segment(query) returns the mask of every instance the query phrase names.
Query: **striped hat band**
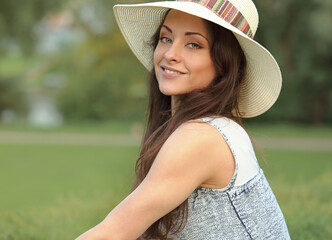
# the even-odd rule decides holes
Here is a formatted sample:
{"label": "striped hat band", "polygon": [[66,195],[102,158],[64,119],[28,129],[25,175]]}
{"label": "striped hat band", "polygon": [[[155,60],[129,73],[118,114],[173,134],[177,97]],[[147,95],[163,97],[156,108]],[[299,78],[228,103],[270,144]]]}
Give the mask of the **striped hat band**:
{"label": "striped hat band", "polygon": [[254,35],[252,30],[249,25],[248,22],[242,14],[230,1],[226,0],[177,0],[175,1],[182,2],[191,2],[199,4],[209,9],[210,10],[222,19],[235,27],[249,37],[253,39]]}

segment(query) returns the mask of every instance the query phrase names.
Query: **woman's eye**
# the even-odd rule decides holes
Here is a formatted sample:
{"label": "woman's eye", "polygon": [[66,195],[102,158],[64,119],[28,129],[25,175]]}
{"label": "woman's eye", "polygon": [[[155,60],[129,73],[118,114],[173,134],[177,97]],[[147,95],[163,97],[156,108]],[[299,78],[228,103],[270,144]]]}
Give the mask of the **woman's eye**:
{"label": "woman's eye", "polygon": [[160,41],[164,43],[172,42],[171,41],[169,38],[165,37],[160,37]]}
{"label": "woman's eye", "polygon": [[198,49],[203,48],[201,46],[195,43],[189,43],[188,45],[189,47],[194,49]]}

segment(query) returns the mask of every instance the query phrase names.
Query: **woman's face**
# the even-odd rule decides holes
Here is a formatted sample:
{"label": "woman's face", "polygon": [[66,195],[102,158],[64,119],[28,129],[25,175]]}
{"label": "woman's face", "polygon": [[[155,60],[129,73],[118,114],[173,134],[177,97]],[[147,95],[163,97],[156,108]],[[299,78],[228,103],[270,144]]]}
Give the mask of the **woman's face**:
{"label": "woman's face", "polygon": [[171,10],[168,14],[160,30],[159,41],[154,52],[154,62],[155,72],[158,82],[160,91],[164,94],[170,96],[179,96],[190,92],[194,90],[206,87],[212,82],[216,75],[216,71],[211,58],[210,49],[212,40],[209,33],[206,23],[200,18],[175,10]]}

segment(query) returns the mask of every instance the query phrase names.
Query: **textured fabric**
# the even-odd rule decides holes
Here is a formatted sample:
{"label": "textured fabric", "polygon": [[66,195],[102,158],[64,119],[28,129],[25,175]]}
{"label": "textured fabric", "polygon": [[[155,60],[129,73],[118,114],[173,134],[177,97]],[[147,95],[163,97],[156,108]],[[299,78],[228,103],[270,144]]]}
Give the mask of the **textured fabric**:
{"label": "textured fabric", "polygon": [[202,120],[208,123],[217,129],[221,134],[229,146],[233,154],[236,163],[238,167],[237,170],[237,176],[235,181],[234,186],[238,186],[242,185],[247,182],[251,179],[257,174],[259,170],[259,166],[256,157],[251,141],[246,131],[238,124],[230,119],[226,118],[214,118],[216,119],[209,118],[205,118],[200,120]]}
{"label": "textured fabric", "polygon": [[249,37],[252,38],[254,37],[253,32],[250,27],[247,20],[246,20],[242,14],[230,1],[226,0],[176,0],[178,1],[182,1],[193,2],[201,5],[208,8],[209,9],[225,21],[229,23],[240,30],[242,32]]}
{"label": "textured fabric", "polygon": [[[198,187],[190,196],[188,200],[188,220],[186,225],[181,232],[171,237],[175,240],[234,240],[257,239],[290,239],[286,224],[282,213],[275,197],[263,173],[262,169],[259,169],[255,176],[245,183],[239,186],[234,186],[239,172],[244,165],[239,165],[237,161],[237,152],[242,147],[236,143],[237,139],[230,135],[232,129],[235,131],[245,132],[241,127],[225,117],[216,119],[202,119],[218,129],[222,134],[233,153],[236,164],[235,172],[231,180],[226,189],[213,189]],[[243,149],[252,149],[251,143],[250,146],[242,146]],[[223,127],[228,130],[223,132]],[[248,156],[252,157],[249,150]],[[242,142],[243,138],[238,140]],[[236,133],[235,136],[240,137]]]}

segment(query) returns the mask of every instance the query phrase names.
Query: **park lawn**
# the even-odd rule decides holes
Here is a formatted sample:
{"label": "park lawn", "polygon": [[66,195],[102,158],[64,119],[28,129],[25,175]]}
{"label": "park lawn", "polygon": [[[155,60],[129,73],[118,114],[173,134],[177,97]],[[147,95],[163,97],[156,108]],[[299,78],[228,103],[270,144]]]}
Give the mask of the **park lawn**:
{"label": "park lawn", "polygon": [[[23,239],[27,240],[44,239],[73,239],[82,232],[101,221],[110,210],[130,191],[131,183],[134,177],[134,166],[138,151],[137,147],[82,146],[42,145],[18,145],[0,144],[0,188],[1,192],[0,205],[0,239],[7,240]],[[261,164],[284,213],[292,239],[331,239],[332,235],[331,219],[332,213],[332,192],[331,188],[332,172],[332,165],[331,152],[306,152],[271,150],[265,152],[268,166],[260,159]]]}
{"label": "park lawn", "polygon": [[1,191],[0,206],[0,240],[11,239],[73,239],[75,235],[87,228],[94,222],[101,220],[111,208],[125,197],[130,190],[134,175],[135,160],[138,154],[138,147],[75,146],[14,145],[0,144],[0,187]]}
{"label": "park lawn", "polygon": [[287,224],[291,235],[291,239],[295,240],[297,239],[301,240],[312,239],[317,240],[332,239],[332,190],[331,186],[332,176],[332,152],[286,151],[269,150],[265,152],[268,164],[268,166],[260,160],[260,164],[264,170],[266,176],[275,194],[286,219]]}

